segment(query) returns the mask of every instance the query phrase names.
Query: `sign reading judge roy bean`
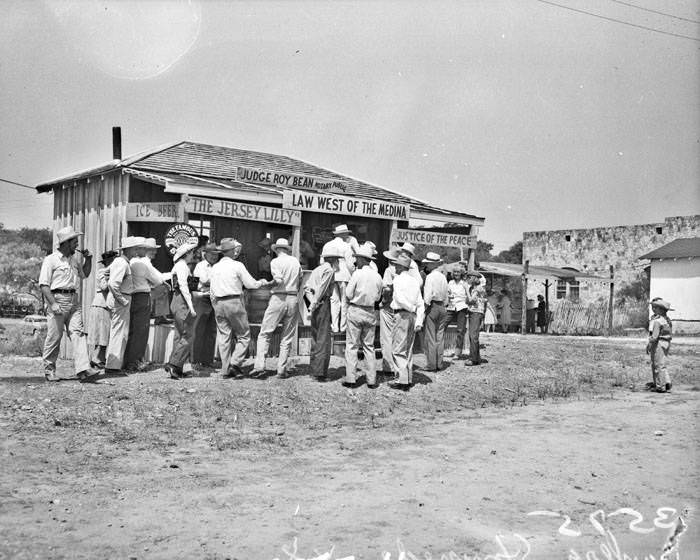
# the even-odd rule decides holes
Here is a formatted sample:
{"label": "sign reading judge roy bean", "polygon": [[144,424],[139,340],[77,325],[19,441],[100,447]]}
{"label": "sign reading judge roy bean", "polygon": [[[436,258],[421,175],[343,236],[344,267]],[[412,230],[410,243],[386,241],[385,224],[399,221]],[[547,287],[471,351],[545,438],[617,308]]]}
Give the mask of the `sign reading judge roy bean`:
{"label": "sign reading judge roy bean", "polygon": [[413,244],[463,248],[475,249],[477,245],[477,235],[464,235],[417,230],[401,229],[393,229],[391,235],[391,241],[397,243],[409,242]]}
{"label": "sign reading judge roy bean", "polygon": [[410,215],[410,207],[406,204],[392,203],[379,200],[346,197],[337,195],[311,193],[291,190],[283,192],[283,207],[285,208],[324,213],[337,214],[403,221],[408,220]]}

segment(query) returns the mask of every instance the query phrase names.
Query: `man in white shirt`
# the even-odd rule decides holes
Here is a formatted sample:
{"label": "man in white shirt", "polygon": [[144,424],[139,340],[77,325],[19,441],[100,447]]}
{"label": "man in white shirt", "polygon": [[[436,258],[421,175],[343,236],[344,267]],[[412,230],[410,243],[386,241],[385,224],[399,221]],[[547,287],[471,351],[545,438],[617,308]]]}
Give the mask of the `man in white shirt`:
{"label": "man in white shirt", "polygon": [[160,247],[153,238],[147,238],[142,246],[136,248],[136,256],[130,259],[130,263],[133,285],[133,289],[130,308],[129,333],[124,356],[125,370],[138,371],[144,368],[142,362],[146,351],[149,335],[151,304],[151,289],[165,283],[165,277],[152,264],[149,254],[155,251]]}
{"label": "man in white shirt", "polygon": [[217,342],[222,364],[221,372],[223,377],[243,376],[241,367],[247,355],[250,341],[250,330],[247,313],[242,297],[244,288],[256,289],[262,286],[263,282],[252,277],[243,263],[236,260],[243,246],[234,238],[223,238],[218,248],[224,256],[212,267],[210,279],[210,293],[217,324]]}
{"label": "man in white shirt", "polygon": [[455,321],[457,327],[456,340],[454,353],[455,359],[462,359],[463,355],[464,339],[466,329],[468,313],[466,300],[467,294],[467,285],[463,277],[465,270],[461,264],[453,269],[452,275],[453,277],[448,283],[448,294],[447,315],[445,323],[446,326]]}
{"label": "man in white shirt", "polygon": [[445,275],[437,268],[444,263],[439,254],[432,252],[428,252],[422,262],[428,273],[425,280],[424,291],[424,301],[426,309],[424,335],[423,340],[427,371],[437,371],[442,369],[444,350],[444,337],[446,322],[446,304],[448,297],[448,285]]}
{"label": "man in white shirt", "polygon": [[376,388],[376,364],[374,344],[376,323],[375,305],[382,296],[382,277],[368,265],[374,260],[371,247],[365,244],[355,253],[356,267],[346,288],[345,295],[348,304],[345,354],[346,360],[346,375],[343,384],[347,386],[354,387],[357,381],[358,357],[358,352],[362,352],[364,356],[366,369],[365,374],[368,388]]}
{"label": "man in white shirt", "polygon": [[399,254],[397,248],[392,248],[391,250],[383,252],[384,257],[388,260],[389,264],[385,270],[382,279],[383,289],[379,315],[380,327],[380,341],[382,352],[382,371],[385,375],[393,373],[392,340],[393,335],[394,313],[391,308],[393,284],[396,273],[394,263]]}
{"label": "man in white shirt", "polygon": [[277,255],[270,263],[270,272],[273,280],[265,284],[271,288],[271,296],[262,321],[257,343],[255,363],[251,375],[259,375],[265,371],[265,360],[269,347],[270,339],[278,324],[282,321],[282,329],[277,367],[277,373],[280,378],[286,377],[289,351],[295,335],[298,323],[298,294],[301,277],[301,265],[298,259],[291,255],[292,249],[287,239],[281,238],[269,248]]}
{"label": "man in white shirt", "polygon": [[344,258],[344,254],[330,246],[322,251],[322,263],[312,271],[304,287],[304,296],[308,303],[308,308],[310,313],[312,342],[310,352],[309,368],[310,374],[320,382],[324,382],[328,380],[327,374],[330,360],[332,340],[331,331],[331,310],[330,301],[331,295],[334,290],[335,276],[340,266],[339,261]]}
{"label": "man in white shirt", "polygon": [[410,266],[408,271],[410,275],[414,277],[419,283],[419,287],[423,285],[423,278],[420,273],[418,266],[414,259],[415,251],[415,246],[409,242],[404,242],[399,248],[399,254],[403,254],[409,257],[410,261]]}
{"label": "man in white shirt", "polygon": [[422,328],[424,317],[424,307],[418,282],[409,271],[411,260],[407,255],[398,255],[394,264],[397,274],[393,280],[393,287],[391,308],[394,312],[394,324],[392,342],[393,369],[397,379],[392,388],[403,390],[408,390],[412,383],[412,369],[413,347],[416,332]]}
{"label": "man in white shirt", "polygon": [[202,248],[203,259],[194,267],[193,276],[198,279],[197,290],[193,292],[193,302],[196,314],[193,330],[194,338],[192,349],[191,363],[206,366],[211,366],[214,360],[217,326],[210,295],[210,279],[213,266],[219,261],[220,253],[215,244],[211,243]]}
{"label": "man in white shirt", "polygon": [[91,368],[87,345],[87,337],[84,331],[80,298],[82,279],[90,275],[92,263],[92,258],[88,250],[82,251],[82,259],[75,255],[79,243],[77,238],[83,234],[69,226],[61,229],[56,232],[59,245],[57,250],[44,258],[39,277],[39,285],[47,304],[47,333],[43,350],[45,377],[47,381],[60,381],[55,372],[60,346],[64,328],[72,343],[73,347],[75,373],[80,381],[90,381],[99,373]]}
{"label": "man in white shirt", "polygon": [[[335,287],[331,299],[331,316],[332,320],[331,325],[332,332],[344,332],[346,328],[346,316],[347,308],[345,304],[344,292],[347,284],[354,269],[354,253],[359,249],[359,245],[355,237],[351,236],[351,232],[345,224],[336,226],[333,232],[335,238],[324,245],[323,249],[323,253],[330,252],[337,253],[341,255],[339,262],[339,269],[335,275]],[[323,255],[320,260],[323,262]]]}
{"label": "man in white shirt", "polygon": [[121,254],[112,263],[109,268],[108,293],[106,302],[111,314],[110,335],[106,355],[105,371],[109,373],[117,373],[121,371],[129,333],[131,300],[134,286],[130,263],[131,259],[137,255],[137,249],[145,244],[145,238],[130,236],[122,239],[120,250]]}

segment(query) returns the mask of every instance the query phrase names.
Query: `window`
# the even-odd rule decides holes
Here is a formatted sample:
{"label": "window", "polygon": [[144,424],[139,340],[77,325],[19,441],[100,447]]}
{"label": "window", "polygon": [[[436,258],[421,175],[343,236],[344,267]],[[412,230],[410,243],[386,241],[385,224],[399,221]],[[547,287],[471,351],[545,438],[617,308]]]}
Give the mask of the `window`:
{"label": "window", "polygon": [[571,235],[567,234],[565,235],[565,239],[567,242],[571,241]]}
{"label": "window", "polygon": [[655,228],[656,233],[658,234],[662,234],[663,232],[663,227],[659,226]]}
{"label": "window", "polygon": [[575,280],[557,280],[556,291],[556,299],[569,299],[578,303],[580,296],[580,282]]}
{"label": "window", "polygon": [[562,299],[566,298],[567,292],[567,290],[566,281],[562,280],[557,280],[556,291],[556,299]]}
{"label": "window", "polygon": [[200,236],[206,236],[207,238],[211,238],[211,224],[210,220],[206,220],[201,218],[195,219],[190,219],[188,224],[195,228]]}

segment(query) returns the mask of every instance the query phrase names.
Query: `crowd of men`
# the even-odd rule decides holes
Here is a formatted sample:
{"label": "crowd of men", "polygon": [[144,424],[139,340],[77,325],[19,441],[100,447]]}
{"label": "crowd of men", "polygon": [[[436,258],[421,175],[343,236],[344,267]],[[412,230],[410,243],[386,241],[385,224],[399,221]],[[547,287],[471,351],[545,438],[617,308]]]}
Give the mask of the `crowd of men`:
{"label": "crowd of men", "polygon": [[[64,329],[72,340],[76,378],[92,382],[102,370],[109,375],[144,370],[151,313],[151,292],[167,283],[172,283],[171,311],[175,330],[173,345],[165,370],[173,380],[189,375],[185,363],[213,366],[217,344],[223,378],[243,376],[243,365],[248,355],[251,335],[243,290],[267,288],[271,295],[262,319],[251,377],[263,375],[273,332],[281,325],[280,345],[276,368],[279,378],[287,377],[290,365],[289,355],[299,322],[299,296],[303,297],[310,316],[312,339],[308,371],[320,382],[327,381],[334,332],[345,332],[346,371],[342,384],[355,388],[364,376],[368,388],[376,388],[378,371],[393,378],[390,387],[407,391],[413,383],[413,349],[416,333],[421,332],[428,372],[443,368],[446,324],[457,322],[456,358],[461,358],[465,332],[468,328],[469,354],[467,365],[480,365],[479,338],[487,303],[481,275],[460,263],[448,281],[440,254],[428,252],[418,268],[413,244],[405,243],[382,253],[390,263],[381,277],[376,267],[377,246],[369,240],[360,245],[346,224],[334,228],[334,238],[322,247],[320,263],[303,283],[302,267],[287,239],[279,239],[269,247],[276,256],[269,261],[269,280],[254,278],[239,259],[243,246],[234,238],[224,238],[217,244],[184,243],[174,251],[172,272],[162,273],[151,263],[159,246],[153,238],[125,237],[117,251],[102,253],[91,309],[91,330],[87,337],[83,324],[80,301],[81,281],[92,272],[92,255],[77,249],[81,233],[68,226],[57,232],[59,248],[43,260],[39,283],[47,302],[48,331],[43,353],[46,380],[56,381],[55,365]],[[375,335],[378,321],[382,361],[375,358]],[[192,267],[196,252],[200,251],[203,259]]]}

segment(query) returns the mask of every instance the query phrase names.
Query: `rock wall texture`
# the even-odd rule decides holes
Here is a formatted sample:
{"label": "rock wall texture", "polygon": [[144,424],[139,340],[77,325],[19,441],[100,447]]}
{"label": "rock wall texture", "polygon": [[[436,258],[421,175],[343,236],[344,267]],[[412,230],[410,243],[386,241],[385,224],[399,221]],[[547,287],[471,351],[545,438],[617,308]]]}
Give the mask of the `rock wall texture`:
{"label": "rock wall texture", "polygon": [[[700,236],[700,214],[691,216],[669,217],[662,222],[649,224],[581,229],[530,232],[523,233],[523,260],[529,260],[531,265],[542,265],[560,267],[572,267],[583,272],[609,277],[609,266],[614,266],[615,291],[622,289],[625,285],[640,279],[646,274],[645,269],[649,264],[649,260],[638,260],[640,256],[679,238]],[[585,300],[591,300],[606,296],[608,290],[601,285],[599,290],[592,287],[586,293]]]}

